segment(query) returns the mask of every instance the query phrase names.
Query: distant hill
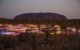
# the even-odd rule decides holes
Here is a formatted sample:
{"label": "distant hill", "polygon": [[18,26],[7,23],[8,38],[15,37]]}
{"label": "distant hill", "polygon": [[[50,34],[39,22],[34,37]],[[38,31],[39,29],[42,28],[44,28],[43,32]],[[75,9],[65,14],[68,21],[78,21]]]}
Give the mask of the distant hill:
{"label": "distant hill", "polygon": [[14,20],[15,19],[29,19],[34,20],[32,19],[41,20],[66,20],[67,18],[63,15],[55,13],[25,13],[15,16]]}
{"label": "distant hill", "polygon": [[0,18],[0,20],[3,20],[8,18]]}

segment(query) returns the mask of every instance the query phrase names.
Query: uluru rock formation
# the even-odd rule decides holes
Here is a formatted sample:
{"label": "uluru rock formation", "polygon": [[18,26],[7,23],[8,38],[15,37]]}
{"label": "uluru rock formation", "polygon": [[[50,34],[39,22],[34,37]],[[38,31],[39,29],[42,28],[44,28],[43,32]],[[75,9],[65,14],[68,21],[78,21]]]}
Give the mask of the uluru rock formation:
{"label": "uluru rock formation", "polygon": [[35,20],[33,19],[38,20],[66,20],[67,18],[63,15],[55,13],[24,13],[19,15],[18,15],[13,19],[26,19]]}

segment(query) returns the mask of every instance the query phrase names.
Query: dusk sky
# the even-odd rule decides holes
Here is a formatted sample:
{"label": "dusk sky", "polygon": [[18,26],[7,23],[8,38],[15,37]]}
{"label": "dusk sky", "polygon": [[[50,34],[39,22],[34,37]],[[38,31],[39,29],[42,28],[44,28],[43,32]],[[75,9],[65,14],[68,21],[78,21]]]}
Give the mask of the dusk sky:
{"label": "dusk sky", "polygon": [[20,14],[27,13],[38,13],[43,12],[44,13],[49,12],[56,13],[64,15],[69,19],[80,19],[80,0],[0,0],[0,19],[2,17],[3,18],[7,18],[12,19],[16,16]]}

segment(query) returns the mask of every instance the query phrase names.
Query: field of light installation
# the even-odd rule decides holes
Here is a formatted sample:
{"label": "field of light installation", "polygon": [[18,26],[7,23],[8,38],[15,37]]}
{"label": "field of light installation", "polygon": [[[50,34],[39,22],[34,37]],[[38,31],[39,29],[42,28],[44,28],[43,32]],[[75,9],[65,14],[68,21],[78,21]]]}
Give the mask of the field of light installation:
{"label": "field of light installation", "polygon": [[[3,34],[8,35],[17,35],[22,34],[28,32],[29,33],[33,32],[32,33],[44,34],[44,31],[42,30],[47,29],[50,31],[50,34],[54,34],[54,29],[56,28],[57,29],[56,34],[61,34],[61,33],[62,32],[62,34],[66,34],[70,34],[70,29],[73,35],[74,34],[76,33],[76,28],[72,27],[74,28],[70,27],[67,27],[67,29],[66,27],[67,31],[63,30],[61,31],[61,28],[59,25],[56,25],[52,26],[51,24],[47,25],[43,24],[42,26],[41,24],[39,28],[38,25],[30,24],[0,24],[0,34],[5,35]],[[78,31],[80,34],[79,30]]]}
{"label": "field of light installation", "polygon": [[0,50],[80,50],[80,0],[0,0]]}
{"label": "field of light installation", "polygon": [[[80,47],[80,22],[79,22],[80,20],[68,20],[64,17],[66,16],[59,15],[55,15],[57,14],[53,15],[53,14],[52,13],[48,13],[46,14],[47,16],[44,15],[45,13],[44,14],[40,13],[39,14],[31,13],[32,14],[28,13],[30,14],[23,14],[18,16],[14,18],[16,19],[1,19],[0,22],[0,50],[80,50],[79,45]],[[30,19],[21,19],[23,18],[18,19],[19,17],[19,16],[23,16],[25,15],[25,18],[28,18],[32,16],[35,18],[32,20]],[[44,19],[46,20],[41,20],[41,18],[39,19],[38,17],[40,17],[39,15],[42,15],[43,19]],[[53,20],[54,19],[56,18],[57,19],[56,17],[59,17],[58,20]],[[52,14],[50,17],[51,18],[48,18],[49,14],[50,16]],[[67,20],[61,20],[65,18]],[[53,16],[55,17],[52,19],[52,15]],[[37,19],[38,18],[38,20],[33,20],[35,19]]]}
{"label": "field of light installation", "polygon": [[[67,29],[66,27],[67,31],[63,30],[62,31],[59,25],[50,26],[52,25],[46,25],[48,26],[44,25],[41,25],[39,29],[37,25],[29,24],[0,24],[0,49],[3,50],[14,50],[12,49],[17,50],[19,49],[20,50],[26,49],[31,50],[38,50],[36,49],[41,50],[48,50],[46,49],[50,50],[54,50],[52,49],[57,50],[63,50],[67,49],[68,50],[79,49],[80,41],[80,35],[78,34],[77,36],[76,31],[76,29],[74,28],[67,27]],[[46,32],[45,29],[48,29]],[[79,30],[78,33],[80,33]],[[56,27],[56,32],[55,30]]]}

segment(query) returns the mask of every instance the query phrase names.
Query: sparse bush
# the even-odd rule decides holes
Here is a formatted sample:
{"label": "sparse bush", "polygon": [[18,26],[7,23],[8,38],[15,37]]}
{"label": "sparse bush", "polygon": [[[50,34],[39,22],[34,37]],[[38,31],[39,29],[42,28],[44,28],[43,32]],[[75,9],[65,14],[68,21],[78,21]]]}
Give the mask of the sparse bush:
{"label": "sparse bush", "polygon": [[37,37],[36,33],[28,33],[24,34],[20,34],[19,36],[0,36],[0,50],[25,50],[23,49],[28,50],[33,50],[31,49],[36,50],[36,49],[39,50],[54,50],[52,49],[59,50],[75,50],[73,49],[77,50],[80,50],[79,45],[80,47],[80,35],[74,35],[76,34],[68,35],[61,35],[63,36],[59,35],[56,35],[56,42],[55,40],[55,36],[53,35],[49,35],[48,40],[48,44],[46,44],[45,39],[45,34],[38,34],[38,35]]}
{"label": "sparse bush", "polygon": [[20,34],[18,37],[18,38],[20,42],[24,42],[31,43],[32,37],[32,33],[26,33],[24,34]]}
{"label": "sparse bush", "polygon": [[38,44],[37,40],[37,36],[35,32],[32,36],[32,42],[33,50],[38,50],[36,49]]}
{"label": "sparse bush", "polygon": [[4,48],[6,49],[9,48],[13,48],[19,44],[19,41],[17,37],[15,36],[3,36],[2,40],[1,38],[1,43],[4,44]]}

